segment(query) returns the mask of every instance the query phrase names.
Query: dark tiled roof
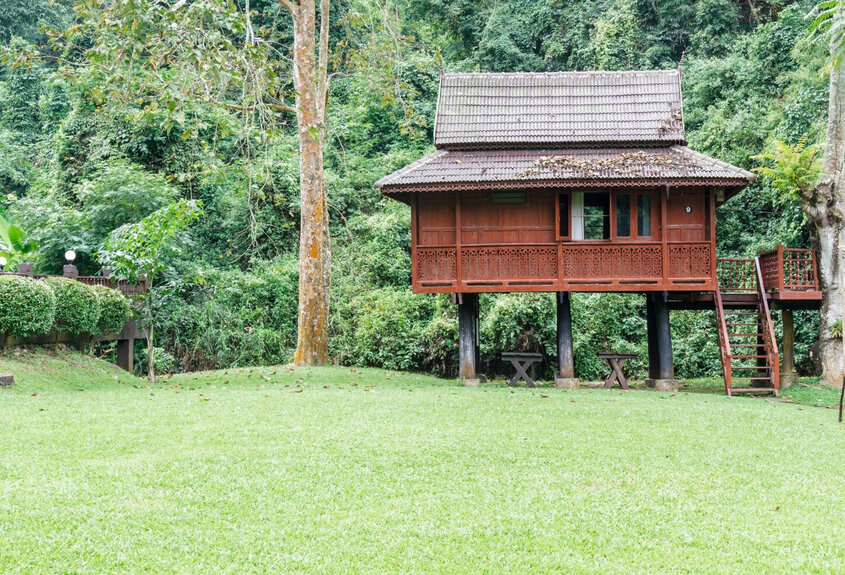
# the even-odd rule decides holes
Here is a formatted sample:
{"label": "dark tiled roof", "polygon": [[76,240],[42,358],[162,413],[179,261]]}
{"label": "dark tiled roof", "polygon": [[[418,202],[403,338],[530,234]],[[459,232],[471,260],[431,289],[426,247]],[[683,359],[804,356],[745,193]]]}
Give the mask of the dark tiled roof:
{"label": "dark tiled roof", "polygon": [[540,182],[666,182],[719,183],[743,186],[756,177],[752,173],[681,146],[660,147],[538,150],[439,150],[379,180],[375,185],[386,193],[399,192],[410,187],[425,187],[443,184],[476,184],[505,183],[535,185]]}
{"label": "dark tiled roof", "polygon": [[680,74],[675,70],[627,72],[589,72],[444,74],[441,79],[435,128],[435,146],[450,149],[587,145],[665,145],[685,142],[681,103]]}

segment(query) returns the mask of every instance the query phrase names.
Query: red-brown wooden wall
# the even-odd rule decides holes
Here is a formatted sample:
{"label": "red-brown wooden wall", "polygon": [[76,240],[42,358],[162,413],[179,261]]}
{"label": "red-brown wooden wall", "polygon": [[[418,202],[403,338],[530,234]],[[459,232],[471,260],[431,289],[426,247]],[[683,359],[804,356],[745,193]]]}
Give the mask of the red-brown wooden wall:
{"label": "red-brown wooden wall", "polygon": [[[420,192],[410,197],[412,210],[413,290],[420,293],[457,292],[568,291],[707,291],[715,289],[715,196],[708,188],[652,189],[621,188],[611,191],[614,198],[619,194],[649,194],[652,199],[652,228],[650,237],[612,238],[608,240],[571,241],[558,239],[558,195],[566,190],[525,190],[525,203],[494,203],[491,190]],[[610,212],[610,228],[616,230],[616,211],[613,203]]]}

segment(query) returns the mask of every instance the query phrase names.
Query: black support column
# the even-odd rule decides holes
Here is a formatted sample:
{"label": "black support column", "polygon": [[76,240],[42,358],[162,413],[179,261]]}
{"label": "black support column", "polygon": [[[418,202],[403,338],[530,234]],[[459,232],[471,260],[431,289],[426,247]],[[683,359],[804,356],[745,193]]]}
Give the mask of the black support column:
{"label": "black support column", "polygon": [[134,350],[134,339],[122,339],[117,341],[117,365],[121,368],[132,373],[134,370],[133,352]]}
{"label": "black support column", "polygon": [[649,354],[649,378],[646,380],[646,384],[659,390],[676,390],[677,386],[674,376],[674,367],[671,343],[670,318],[666,292],[647,293],[647,319]]}
{"label": "black support column", "polygon": [[479,380],[477,376],[477,345],[478,335],[477,331],[478,319],[478,294],[471,293],[457,294],[458,305],[459,341],[459,377],[465,384],[470,386],[479,385]]}
{"label": "black support column", "polygon": [[567,389],[578,389],[579,384],[574,372],[574,358],[572,334],[571,303],[571,294],[567,292],[557,292],[557,340],[558,368],[555,378],[555,387]]}

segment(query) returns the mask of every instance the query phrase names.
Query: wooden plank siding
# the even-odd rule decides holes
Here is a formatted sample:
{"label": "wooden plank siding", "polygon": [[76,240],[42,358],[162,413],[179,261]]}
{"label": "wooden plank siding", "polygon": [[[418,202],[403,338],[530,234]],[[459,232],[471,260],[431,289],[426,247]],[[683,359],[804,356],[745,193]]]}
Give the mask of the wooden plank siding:
{"label": "wooden plank siding", "polygon": [[[605,240],[559,240],[560,194],[571,193],[564,189],[526,190],[524,202],[494,203],[492,190],[473,190],[418,193],[412,202],[412,285],[415,293],[454,293],[534,291],[630,292],[715,290],[714,195],[706,188],[669,189],[620,188],[615,190],[598,189],[593,191],[610,192],[612,199],[609,212],[610,238]],[[630,236],[617,237],[616,199],[624,194],[634,207],[636,195],[647,195],[651,200],[651,227],[649,236],[637,237],[636,214],[630,213]]]}

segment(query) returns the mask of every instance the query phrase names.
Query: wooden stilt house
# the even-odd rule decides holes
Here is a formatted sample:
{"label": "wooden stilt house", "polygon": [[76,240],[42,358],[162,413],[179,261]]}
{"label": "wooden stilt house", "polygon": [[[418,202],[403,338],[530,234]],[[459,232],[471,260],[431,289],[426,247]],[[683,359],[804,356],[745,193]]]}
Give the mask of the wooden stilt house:
{"label": "wooden stilt house", "polygon": [[[649,349],[649,379],[656,387],[673,388],[674,374],[669,326],[670,308],[716,306],[727,387],[740,378],[754,388],[777,391],[779,383],[777,349],[769,308],[772,301],[818,302],[819,296],[812,251],[780,252],[753,260],[716,260],[715,209],[745,187],[755,175],[686,147],[679,71],[671,71],[442,74],[434,134],[435,152],[385,177],[374,185],[386,195],[412,207],[412,287],[416,293],[454,293],[460,307],[460,375],[469,381],[476,377],[477,293],[537,291],[558,293],[558,376],[561,382],[574,378],[569,300],[569,292],[636,292],[646,294]],[[741,322],[740,312],[753,319]]]}

